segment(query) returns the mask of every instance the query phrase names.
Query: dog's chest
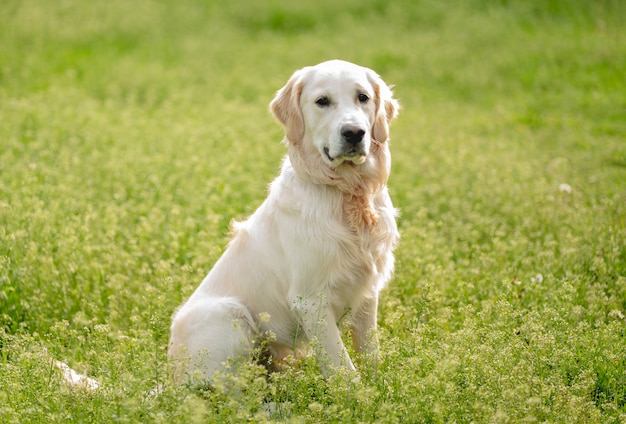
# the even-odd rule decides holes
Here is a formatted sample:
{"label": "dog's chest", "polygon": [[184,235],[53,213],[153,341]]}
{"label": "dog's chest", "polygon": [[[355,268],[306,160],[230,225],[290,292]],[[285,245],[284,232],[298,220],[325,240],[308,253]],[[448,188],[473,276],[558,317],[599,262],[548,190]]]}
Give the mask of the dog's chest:
{"label": "dog's chest", "polygon": [[343,220],[337,223],[342,227],[342,235],[329,240],[329,244],[334,244],[334,248],[328,249],[328,255],[335,255],[334,259],[329,257],[329,262],[333,264],[332,276],[329,280],[329,289],[349,303],[351,299],[360,292],[375,292],[385,284],[393,269],[393,260],[392,251],[396,241],[397,233],[393,208],[384,202],[373,207],[376,212],[376,221],[371,225],[364,225],[356,229]]}
{"label": "dog's chest", "polygon": [[277,213],[273,215],[286,261],[291,269],[290,274],[305,277],[307,288],[327,291],[328,296],[343,300],[348,300],[364,291],[375,291],[383,285],[389,277],[393,268],[393,259],[392,252],[397,236],[395,212],[385,188],[368,201],[377,219],[370,225],[363,224],[357,228],[345,219],[344,196],[333,187],[305,184],[290,175],[282,175],[272,186],[270,202],[275,202]]}

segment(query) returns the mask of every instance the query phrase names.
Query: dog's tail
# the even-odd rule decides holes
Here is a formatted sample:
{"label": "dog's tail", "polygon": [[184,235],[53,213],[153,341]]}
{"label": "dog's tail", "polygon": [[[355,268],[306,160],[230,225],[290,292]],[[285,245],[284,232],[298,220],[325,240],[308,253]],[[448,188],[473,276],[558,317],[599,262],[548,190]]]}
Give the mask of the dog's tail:
{"label": "dog's tail", "polygon": [[70,388],[82,389],[91,392],[98,390],[101,386],[98,381],[76,371],[63,362],[56,360],[51,360],[54,366],[61,371],[63,382]]}

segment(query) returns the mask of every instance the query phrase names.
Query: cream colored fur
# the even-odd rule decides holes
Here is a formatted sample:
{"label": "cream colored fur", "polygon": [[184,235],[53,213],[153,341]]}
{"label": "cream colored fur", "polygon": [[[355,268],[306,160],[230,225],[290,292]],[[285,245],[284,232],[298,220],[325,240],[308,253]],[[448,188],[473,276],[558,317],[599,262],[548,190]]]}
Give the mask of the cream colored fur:
{"label": "cream colored fur", "polygon": [[[176,364],[176,379],[181,382],[196,381],[208,382],[225,361],[245,354],[264,339],[275,362],[315,339],[320,363],[326,374],[339,365],[354,370],[353,363],[342,340],[339,321],[345,317],[351,325],[355,350],[376,358],[378,350],[376,334],[378,293],[391,278],[394,266],[393,249],[398,237],[394,210],[386,186],[390,170],[389,123],[397,115],[398,105],[387,86],[373,70],[342,61],[331,61],[297,70],[269,105],[276,119],[284,125],[288,152],[279,175],[271,184],[267,199],[246,221],[233,225],[234,236],[227,249],[197,289],[173,316],[169,357]],[[362,139],[349,141],[345,130],[362,130]]]}

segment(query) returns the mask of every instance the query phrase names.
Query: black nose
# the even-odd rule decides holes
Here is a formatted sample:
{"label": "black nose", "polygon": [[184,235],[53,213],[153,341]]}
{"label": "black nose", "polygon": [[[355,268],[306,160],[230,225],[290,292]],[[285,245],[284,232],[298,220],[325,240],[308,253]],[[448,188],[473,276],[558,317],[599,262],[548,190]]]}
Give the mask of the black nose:
{"label": "black nose", "polygon": [[359,127],[346,125],[347,126],[342,127],[341,133],[342,137],[346,140],[347,143],[355,145],[362,141],[365,131]]}

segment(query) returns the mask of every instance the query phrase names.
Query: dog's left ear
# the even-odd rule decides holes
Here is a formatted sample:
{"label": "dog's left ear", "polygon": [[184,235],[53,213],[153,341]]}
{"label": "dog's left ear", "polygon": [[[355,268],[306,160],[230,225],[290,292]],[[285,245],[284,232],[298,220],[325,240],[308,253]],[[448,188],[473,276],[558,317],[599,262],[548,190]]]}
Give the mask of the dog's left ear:
{"label": "dog's left ear", "polygon": [[389,125],[392,120],[397,117],[400,106],[398,102],[393,97],[392,89],[373,71],[368,71],[368,78],[374,89],[375,93],[376,116],[372,128],[372,135],[374,140],[380,143],[386,142],[389,138]]}
{"label": "dog's left ear", "polygon": [[270,110],[278,121],[284,125],[286,138],[293,143],[299,142],[304,136],[304,121],[300,104],[300,98],[303,87],[303,77],[304,69],[296,71],[288,81],[285,86],[280,89],[270,104]]}

